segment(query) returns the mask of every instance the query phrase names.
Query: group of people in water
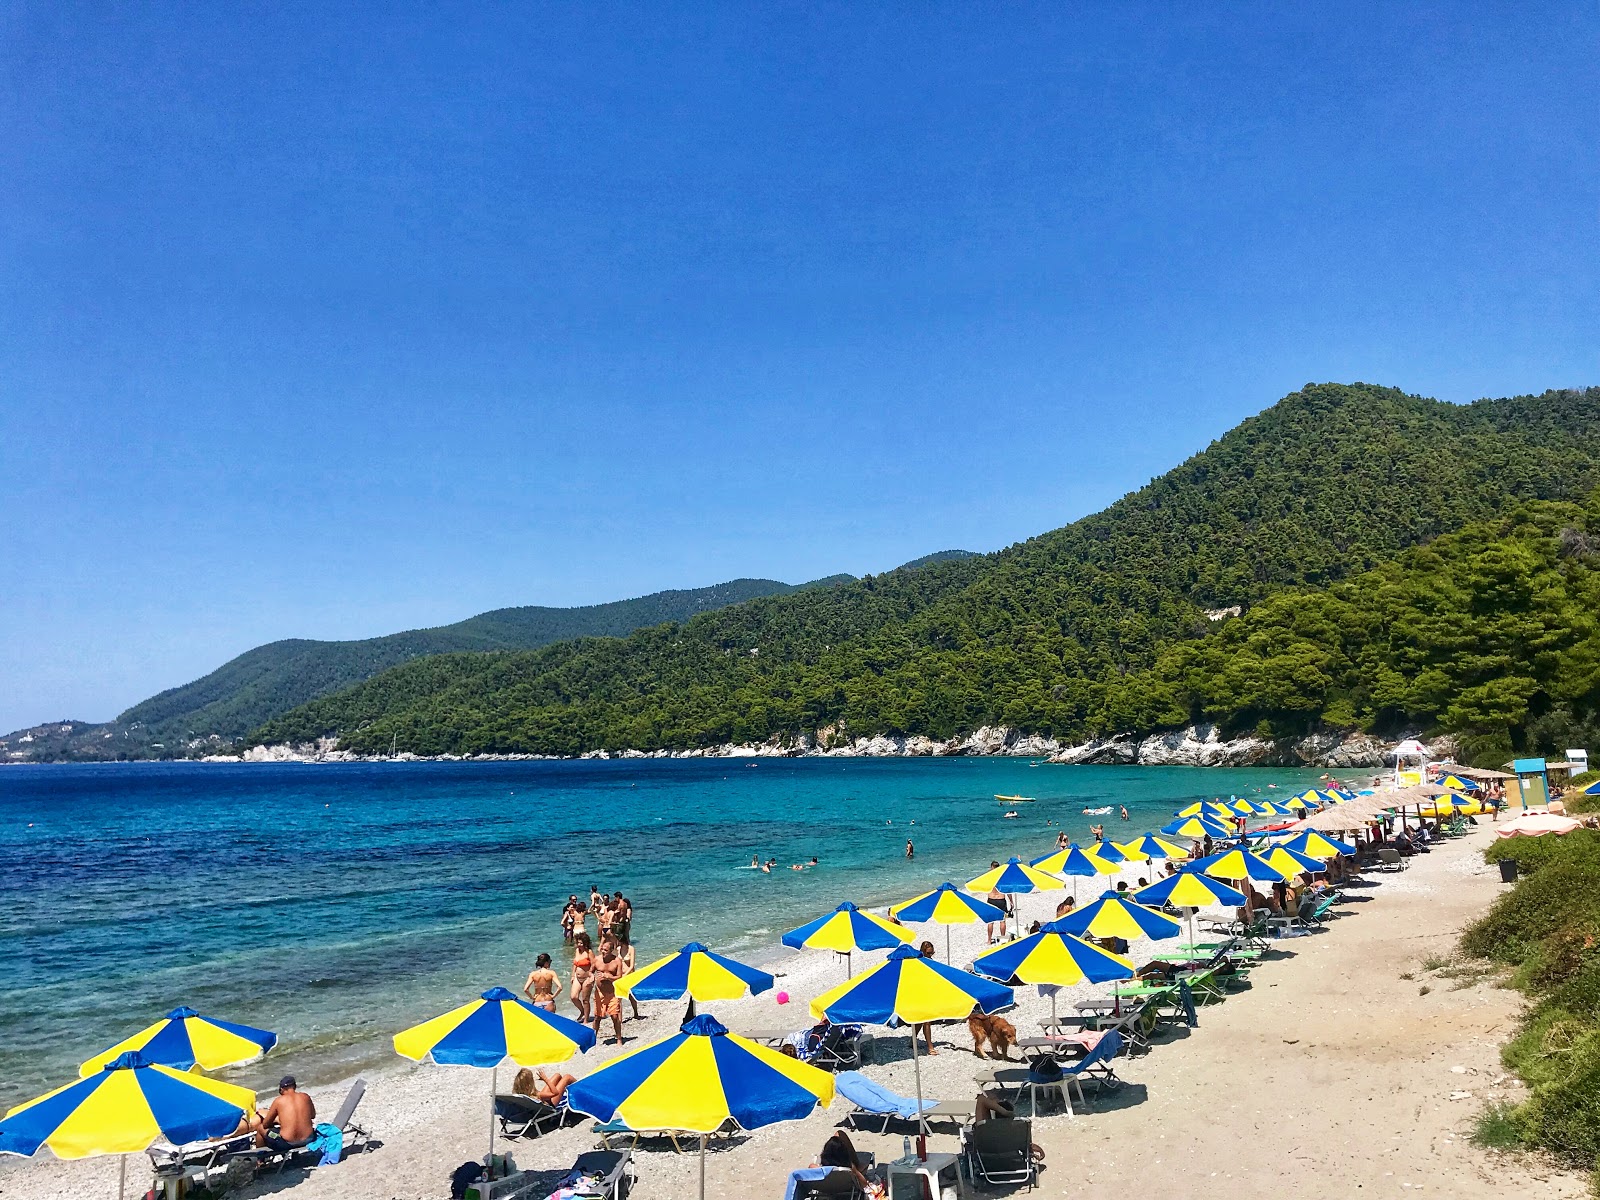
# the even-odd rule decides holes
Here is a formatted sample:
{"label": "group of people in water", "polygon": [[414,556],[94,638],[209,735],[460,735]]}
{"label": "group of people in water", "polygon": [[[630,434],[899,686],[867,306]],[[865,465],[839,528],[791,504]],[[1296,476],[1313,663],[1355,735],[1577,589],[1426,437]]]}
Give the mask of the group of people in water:
{"label": "group of people in water", "polygon": [[[774,858],[770,858],[764,861],[757,856],[753,856],[750,868],[770,874],[773,868],[777,866],[778,860]],[[818,857],[814,856],[808,862],[796,863],[791,865],[790,869],[794,871],[802,871],[820,865]]]}
{"label": "group of people in water", "polygon": [[[622,1044],[622,997],[616,992],[616,982],[635,969],[638,960],[631,940],[633,904],[619,891],[607,895],[592,886],[587,903],[571,894],[560,915],[564,943],[572,947],[571,978],[567,994],[581,1021],[592,1026],[598,1039],[603,1021],[611,1020],[617,1046]],[[557,997],[564,989],[550,953],[540,953],[524,984],[524,993],[533,1005],[553,1014],[557,1009]],[[596,919],[598,944],[587,928],[590,915]],[[636,1001],[629,997],[634,1019],[644,1019]],[[559,1078],[542,1081],[547,1089],[564,1087]],[[536,1090],[523,1093],[546,1098]]]}

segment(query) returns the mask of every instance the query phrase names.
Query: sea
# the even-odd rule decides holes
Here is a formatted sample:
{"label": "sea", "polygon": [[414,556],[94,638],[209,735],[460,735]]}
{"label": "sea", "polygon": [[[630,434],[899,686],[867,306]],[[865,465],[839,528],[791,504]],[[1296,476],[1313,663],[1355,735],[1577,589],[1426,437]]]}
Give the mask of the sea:
{"label": "sea", "polygon": [[[1097,821],[1117,840],[1157,827],[1195,798],[1272,795],[1313,785],[1317,770],[1056,766],[1006,758],[875,759],[810,758],[331,764],[124,764],[0,767],[0,1103],[9,1105],[75,1078],[78,1063],[181,1005],[280,1033],[274,1058],[313,1079],[338,1079],[390,1055],[389,1035],[500,984],[519,991],[537,952],[549,951],[566,978],[559,914],[568,895],[621,889],[635,905],[634,936],[641,965],[692,940],[756,964],[780,959],[780,934],[847,901],[876,906],[908,898],[946,880],[961,884],[1012,854],[1035,858],[1052,850],[1059,829],[1082,841]],[[995,794],[1034,796],[1034,803],[999,804]],[[752,861],[776,858],[771,874],[749,868]]]}

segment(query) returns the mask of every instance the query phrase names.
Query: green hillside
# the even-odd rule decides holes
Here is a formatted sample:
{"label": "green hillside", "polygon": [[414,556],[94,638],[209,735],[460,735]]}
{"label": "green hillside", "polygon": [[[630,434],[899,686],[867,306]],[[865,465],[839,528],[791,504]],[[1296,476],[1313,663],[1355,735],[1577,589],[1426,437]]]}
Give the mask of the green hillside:
{"label": "green hillside", "polygon": [[574,637],[621,637],[640,627],[680,620],[760,596],[794,592],[798,586],[766,579],[740,579],[704,588],[665,591],[630,600],[576,608],[516,607],[485,612],[454,624],[351,641],[283,640],[248,650],[202,678],[161,693],[126,710],[116,720],[122,726],[142,725],[157,740],[215,733],[227,738],[239,737],[260,724],[305,702],[366,680],[380,672],[419,657],[450,652],[531,649]]}
{"label": "green hillside", "polygon": [[1000,552],[866,579],[836,588],[767,598],[617,639],[584,639],[520,653],[450,654],[414,662],[297,709],[257,730],[251,739],[269,742],[335,734],[354,750],[388,749],[392,739],[418,753],[686,747],[819,731],[951,735],[996,722],[1064,737],[1115,732],[1176,718],[1185,697],[1152,707],[1125,682],[1186,643],[1204,643],[1228,630],[1204,611],[1257,603],[1289,588],[1324,588],[1470,523],[1498,517],[1527,500],[1584,498],[1600,480],[1600,390],[1568,391],[1456,406],[1359,383],[1308,386],[1232,430],[1198,455],[1102,512]]}

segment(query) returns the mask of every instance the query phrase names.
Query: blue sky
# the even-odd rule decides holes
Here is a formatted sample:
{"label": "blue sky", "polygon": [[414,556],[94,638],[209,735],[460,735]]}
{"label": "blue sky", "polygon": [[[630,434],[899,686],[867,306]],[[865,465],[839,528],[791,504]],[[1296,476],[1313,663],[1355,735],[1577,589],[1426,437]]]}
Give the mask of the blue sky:
{"label": "blue sky", "polygon": [[24,2],[0,18],[0,731],[62,715],[98,720],[256,644],[284,636],[361,637],[519,603],[584,604],[744,575],[799,579],[883,569],[935,548],[995,549],[1101,508],[1307,380],[1371,380],[1455,401],[1600,382],[1600,107],[1594,103],[1600,20],[1594,5],[1081,6],[955,5],[428,6],[80,6]]}

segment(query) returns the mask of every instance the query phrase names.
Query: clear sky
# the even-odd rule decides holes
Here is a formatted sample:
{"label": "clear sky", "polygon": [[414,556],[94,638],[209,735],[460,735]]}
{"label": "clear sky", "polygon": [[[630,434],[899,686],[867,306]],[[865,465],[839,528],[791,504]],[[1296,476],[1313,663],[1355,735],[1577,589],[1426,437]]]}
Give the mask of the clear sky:
{"label": "clear sky", "polygon": [[373,635],[507,605],[588,603],[751,574],[790,580],[880,570],[936,548],[996,549],[1100,508],[1308,380],[1366,380],[1457,401],[1600,382],[1600,18],[1596,4],[1084,5],[421,5],[87,5],[19,0],[0,13],[0,729],[56,717],[102,718],[268,639]]}

